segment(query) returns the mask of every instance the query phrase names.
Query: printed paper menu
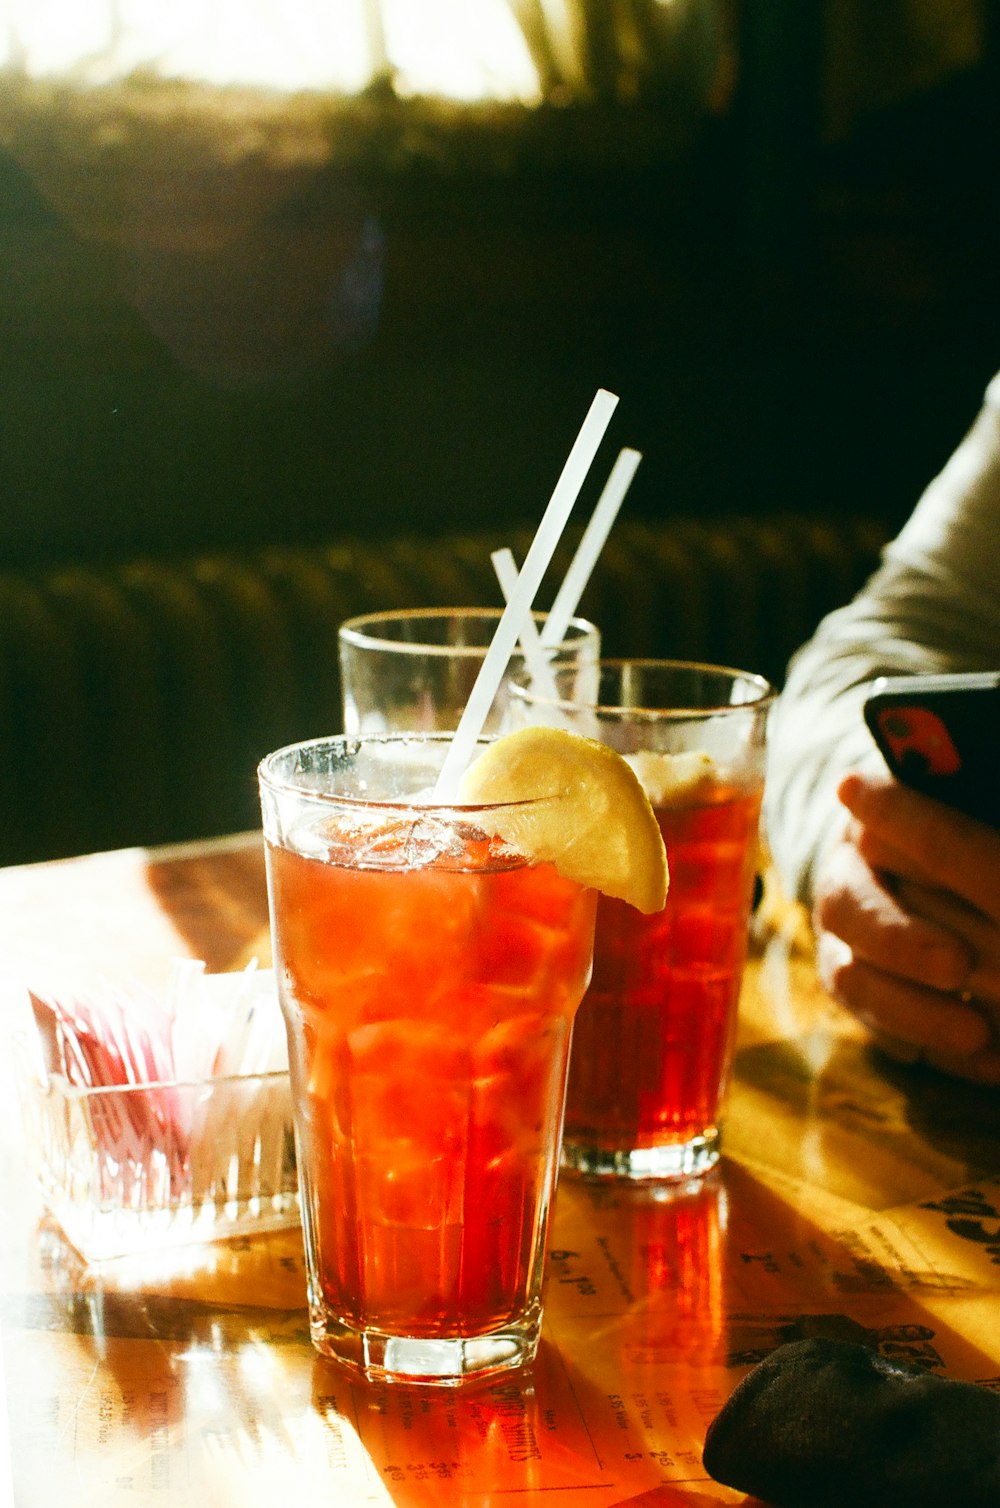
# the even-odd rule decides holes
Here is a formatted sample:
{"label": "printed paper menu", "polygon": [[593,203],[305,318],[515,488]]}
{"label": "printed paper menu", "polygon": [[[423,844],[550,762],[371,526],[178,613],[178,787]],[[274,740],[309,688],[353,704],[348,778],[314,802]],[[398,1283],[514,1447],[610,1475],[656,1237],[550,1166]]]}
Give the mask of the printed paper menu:
{"label": "printed paper menu", "polygon": [[294,1232],[192,1251],[178,1270],[111,1263],[99,1274],[76,1266],[53,1233],[42,1231],[44,1266],[38,1292],[7,1291],[4,1316],[18,1508],[69,1500],[83,1508],[236,1503],[248,1508],[294,1497],[296,1508],[324,1505],[525,1502],[610,1506],[661,1491],[653,1501],[693,1504],[742,1500],[706,1478],[700,1456],[705,1430],[740,1375],[782,1341],[812,1334],[839,1335],[938,1371],[998,1386],[1000,1335],[982,1335],[982,1308],[969,1297],[1000,1286],[995,1244],[999,1185],[987,1181],[867,1220],[834,1200],[828,1223],[778,1224],[777,1196],[736,1168],[698,1188],[663,1199],[563,1183],[549,1266],[546,1336],[535,1369],[466,1392],[367,1385],[313,1352],[306,1333],[300,1244]]}

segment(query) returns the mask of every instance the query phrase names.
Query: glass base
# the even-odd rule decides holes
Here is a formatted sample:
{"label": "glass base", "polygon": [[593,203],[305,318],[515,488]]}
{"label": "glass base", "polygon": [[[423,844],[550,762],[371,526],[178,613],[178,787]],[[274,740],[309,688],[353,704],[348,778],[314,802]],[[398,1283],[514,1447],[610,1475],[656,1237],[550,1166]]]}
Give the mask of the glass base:
{"label": "glass base", "polygon": [[668,1143],[646,1148],[624,1149],[611,1149],[590,1144],[584,1141],[564,1140],[562,1151],[562,1168],[583,1177],[596,1179],[613,1178],[635,1181],[671,1181],[701,1177],[715,1167],[720,1158],[721,1140],[719,1129],[713,1129],[685,1142]]}
{"label": "glass base", "polygon": [[356,1330],[314,1308],[310,1312],[310,1328],[313,1345],[323,1355],[344,1364],[372,1380],[407,1384],[457,1387],[529,1365],[535,1358],[541,1331],[541,1306],[527,1316],[484,1335],[441,1339],[388,1335],[381,1332]]}

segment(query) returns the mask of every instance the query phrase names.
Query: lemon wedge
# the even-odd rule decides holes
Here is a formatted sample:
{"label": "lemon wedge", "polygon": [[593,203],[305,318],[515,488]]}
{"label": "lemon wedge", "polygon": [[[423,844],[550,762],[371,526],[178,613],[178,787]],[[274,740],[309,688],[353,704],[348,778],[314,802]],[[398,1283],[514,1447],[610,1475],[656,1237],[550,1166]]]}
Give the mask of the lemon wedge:
{"label": "lemon wedge", "polygon": [[491,825],[497,835],[536,862],[551,862],[561,875],[628,903],[647,915],[664,908],[668,884],[667,858],[659,825],[639,778],[619,754],[597,741],[554,727],[530,726],[500,737],[488,746],[462,777],[459,794],[463,803],[531,803],[493,814]]}

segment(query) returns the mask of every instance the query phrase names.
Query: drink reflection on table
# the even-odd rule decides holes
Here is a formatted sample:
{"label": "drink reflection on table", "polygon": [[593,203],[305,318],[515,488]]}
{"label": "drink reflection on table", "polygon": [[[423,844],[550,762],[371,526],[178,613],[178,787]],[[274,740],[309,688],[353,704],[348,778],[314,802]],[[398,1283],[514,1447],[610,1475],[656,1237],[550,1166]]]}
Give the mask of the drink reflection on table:
{"label": "drink reflection on table", "polygon": [[716,1172],[706,1178],[664,1188],[624,1185],[606,1192],[592,1188],[587,1191],[599,1201],[602,1212],[613,1207],[619,1288],[631,1298],[627,1308],[616,1319],[624,1359],[633,1366],[681,1363],[694,1366],[724,1364],[726,1327],[725,1268],[728,1205],[725,1184]]}
{"label": "drink reflection on table", "polygon": [[545,1336],[532,1367],[461,1390],[435,1390],[360,1380],[325,1358],[317,1357],[313,1367],[313,1407],[338,1442],[358,1438],[372,1467],[376,1463],[392,1503],[401,1508],[437,1508],[445,1500],[451,1508],[488,1508],[492,1503],[544,1494],[545,1500],[569,1508],[575,1492],[614,1485],[602,1466],[586,1423],[600,1406],[602,1395]]}

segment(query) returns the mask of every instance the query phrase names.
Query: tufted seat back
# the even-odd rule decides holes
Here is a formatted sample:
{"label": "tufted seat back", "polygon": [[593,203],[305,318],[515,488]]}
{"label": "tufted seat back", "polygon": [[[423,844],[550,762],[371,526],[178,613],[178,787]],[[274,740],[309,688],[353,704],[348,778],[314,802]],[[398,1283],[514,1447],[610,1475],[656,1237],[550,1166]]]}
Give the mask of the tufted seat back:
{"label": "tufted seat back", "polygon": [[[370,610],[410,606],[495,605],[499,602],[489,552],[505,543],[523,560],[530,536],[518,533],[340,542],[323,546],[269,549],[172,561],[143,560],[100,567],[0,573],[0,863],[18,863],[107,848],[176,841],[257,826],[256,762],[270,747],[340,727],[337,629],[343,618]],[[885,531],[862,519],[831,522],[786,517],[618,523],[580,608],[601,627],[605,653],[662,655],[719,661],[762,672],[779,683],[788,658],[825,611],[850,597],[877,562]],[[553,567],[553,579],[568,562],[576,537],[570,532]]]}

